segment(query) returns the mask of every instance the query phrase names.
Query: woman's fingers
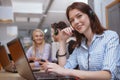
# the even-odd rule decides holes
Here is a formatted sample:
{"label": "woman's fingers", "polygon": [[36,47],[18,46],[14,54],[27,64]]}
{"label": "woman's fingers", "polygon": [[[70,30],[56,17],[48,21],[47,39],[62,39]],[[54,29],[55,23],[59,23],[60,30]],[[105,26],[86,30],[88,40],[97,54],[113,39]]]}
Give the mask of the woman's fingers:
{"label": "woman's fingers", "polygon": [[71,32],[74,30],[72,27],[68,27],[62,30],[65,34],[66,34],[70,36],[74,33]]}
{"label": "woman's fingers", "polygon": [[47,68],[46,72],[49,73],[53,73],[60,74],[61,76],[61,74],[63,70],[62,71],[63,68],[55,63],[49,63],[47,64]]}
{"label": "woman's fingers", "polygon": [[40,62],[41,67],[40,65],[40,67],[46,71],[47,67],[47,62]]}
{"label": "woman's fingers", "polygon": [[46,63],[50,62],[46,59],[47,60],[41,59],[40,58],[39,64],[41,65],[45,63]]}
{"label": "woman's fingers", "polygon": [[62,71],[64,71],[62,67],[55,63],[52,63],[48,62],[48,63],[44,62],[43,65],[40,66],[48,73],[51,74],[53,73],[62,75]]}

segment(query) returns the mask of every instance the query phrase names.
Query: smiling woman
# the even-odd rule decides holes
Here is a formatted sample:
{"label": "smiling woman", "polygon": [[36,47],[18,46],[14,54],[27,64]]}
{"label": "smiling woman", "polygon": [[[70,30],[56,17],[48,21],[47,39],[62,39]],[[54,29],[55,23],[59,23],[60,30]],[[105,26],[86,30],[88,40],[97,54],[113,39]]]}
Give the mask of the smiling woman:
{"label": "smiling woman", "polygon": [[[117,67],[119,55],[118,50],[119,41],[119,37],[117,33],[114,31],[108,30],[103,27],[100,22],[96,14],[90,7],[88,4],[81,2],[75,2],[68,6],[66,13],[68,20],[70,23],[72,27],[68,27],[59,32],[60,34],[60,38],[61,38],[59,42],[60,46],[59,45],[58,60],[58,64],[52,63],[46,63],[49,65],[44,65],[43,63],[44,70],[45,68],[48,73],[56,73],[60,75],[67,76],[71,76],[76,77],[83,80],[120,80],[118,77],[119,73],[118,71],[120,70],[119,67]],[[65,46],[66,48],[66,40],[73,34],[74,34],[76,39],[75,45],[75,49],[74,50],[68,59],[67,58],[65,55],[66,51]],[[74,69],[78,64],[79,68],[80,69],[76,70]]]}
{"label": "smiling woman", "polygon": [[51,50],[50,52],[51,48],[50,44],[46,43],[44,37],[44,32],[40,29],[35,29],[32,34],[33,45],[29,48],[26,54],[29,61],[30,62],[35,62],[31,64],[33,65],[31,65],[32,67],[36,66],[36,67],[40,66],[39,63],[39,62],[41,59],[45,59],[50,60],[50,58]]}

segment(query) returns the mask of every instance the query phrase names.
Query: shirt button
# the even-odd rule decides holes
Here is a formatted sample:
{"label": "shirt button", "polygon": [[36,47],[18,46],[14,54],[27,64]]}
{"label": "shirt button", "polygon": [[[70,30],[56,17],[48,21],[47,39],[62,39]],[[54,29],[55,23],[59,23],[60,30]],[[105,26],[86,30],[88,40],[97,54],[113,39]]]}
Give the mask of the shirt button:
{"label": "shirt button", "polygon": [[88,60],[91,61],[91,59]]}

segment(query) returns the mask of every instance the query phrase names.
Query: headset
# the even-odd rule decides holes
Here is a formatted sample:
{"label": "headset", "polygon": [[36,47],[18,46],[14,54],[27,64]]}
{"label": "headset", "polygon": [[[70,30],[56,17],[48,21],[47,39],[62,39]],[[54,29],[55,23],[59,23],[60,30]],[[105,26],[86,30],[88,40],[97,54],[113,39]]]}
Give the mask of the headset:
{"label": "headset", "polygon": [[54,31],[54,35],[58,35],[59,31],[60,30],[61,30],[67,27],[67,24],[65,22],[61,21],[57,23],[54,23],[53,25]]}
{"label": "headset", "polygon": [[55,26],[54,31],[54,35],[58,35],[58,33],[59,33],[57,28]]}
{"label": "headset", "polygon": [[58,26],[56,22],[54,25],[54,35],[58,35],[59,31],[58,32],[57,26]]}
{"label": "headset", "polygon": [[95,20],[95,12],[94,14],[93,10],[89,10],[89,17],[93,20]]}

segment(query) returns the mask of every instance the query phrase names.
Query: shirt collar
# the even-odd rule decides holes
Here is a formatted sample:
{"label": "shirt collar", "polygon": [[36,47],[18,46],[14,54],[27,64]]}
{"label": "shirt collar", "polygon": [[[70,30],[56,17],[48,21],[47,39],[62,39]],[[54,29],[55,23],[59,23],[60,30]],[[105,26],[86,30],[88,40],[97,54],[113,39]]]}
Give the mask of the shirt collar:
{"label": "shirt collar", "polygon": [[[96,34],[94,34],[93,38],[91,43],[92,43],[98,38],[102,38],[104,35],[104,33],[100,35]],[[82,40],[81,47],[85,48],[83,49],[88,49],[88,46],[86,44],[86,38],[83,38]]]}
{"label": "shirt collar", "polygon": [[101,38],[105,35],[104,34],[98,35],[100,34],[94,34],[92,41],[92,43],[95,39],[100,38]]}

